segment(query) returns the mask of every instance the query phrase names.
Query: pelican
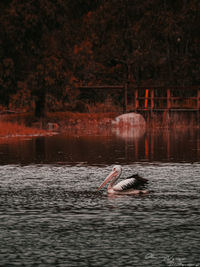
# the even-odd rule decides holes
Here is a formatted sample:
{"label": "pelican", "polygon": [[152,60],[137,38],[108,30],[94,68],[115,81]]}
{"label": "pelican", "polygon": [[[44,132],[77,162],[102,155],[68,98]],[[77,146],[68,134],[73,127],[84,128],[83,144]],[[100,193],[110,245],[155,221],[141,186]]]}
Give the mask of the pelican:
{"label": "pelican", "polygon": [[101,185],[99,186],[97,190],[99,190],[105,186],[108,182],[110,182],[107,189],[108,194],[118,194],[123,195],[121,194],[128,195],[144,194],[148,193],[148,191],[143,189],[145,189],[145,186],[148,182],[148,180],[139,176],[140,175],[136,174],[130,176],[126,179],[116,184],[115,184],[117,180],[120,176],[122,172],[122,167],[119,165],[115,165],[110,173],[105,179]]}

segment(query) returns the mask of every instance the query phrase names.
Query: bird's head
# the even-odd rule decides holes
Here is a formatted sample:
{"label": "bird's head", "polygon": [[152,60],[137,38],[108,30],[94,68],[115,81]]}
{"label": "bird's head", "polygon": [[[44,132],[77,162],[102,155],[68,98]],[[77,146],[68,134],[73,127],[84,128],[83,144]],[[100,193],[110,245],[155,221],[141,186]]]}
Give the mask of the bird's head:
{"label": "bird's head", "polygon": [[121,175],[122,169],[120,165],[117,165],[113,166],[112,170],[109,175],[108,175],[100,186],[99,186],[97,190],[99,190],[104,187],[107,183],[111,181],[113,182]]}
{"label": "bird's head", "polygon": [[117,172],[118,176],[120,173],[121,175],[122,169],[121,165],[115,165],[115,167],[114,165],[112,171],[115,172],[113,171]]}

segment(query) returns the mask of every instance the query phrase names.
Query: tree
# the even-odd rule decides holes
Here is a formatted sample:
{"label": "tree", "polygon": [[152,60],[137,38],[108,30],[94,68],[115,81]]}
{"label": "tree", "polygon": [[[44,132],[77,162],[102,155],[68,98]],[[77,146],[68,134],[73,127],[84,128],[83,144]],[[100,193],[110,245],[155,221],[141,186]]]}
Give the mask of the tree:
{"label": "tree", "polygon": [[67,77],[66,78],[67,73],[64,71],[63,67],[63,63],[62,59],[57,58],[55,56],[49,57],[43,59],[40,64],[39,63],[35,72],[30,74],[28,77],[27,81],[30,88],[31,88],[32,94],[35,99],[36,106],[35,111],[35,115],[38,117],[43,117],[45,114],[46,101],[46,97],[47,93],[54,95],[58,98],[62,96],[62,95]]}
{"label": "tree", "polygon": [[36,102],[36,116],[44,116],[46,94],[50,94],[54,97],[59,99],[63,98],[75,103],[77,94],[77,85],[116,84],[133,83],[137,85],[151,86],[156,85],[188,85],[199,84],[199,56],[200,52],[199,41],[199,19],[198,12],[200,5],[199,0],[179,0],[175,1],[169,0],[118,0],[79,0],[75,1],[67,0],[42,0],[34,1],[2,0],[0,4],[0,23],[1,27],[0,36],[0,95],[2,104],[9,105],[9,97],[20,89],[19,84],[27,84],[23,88],[32,92],[32,96]]}
{"label": "tree", "polygon": [[[141,1],[121,0],[117,2],[113,0],[101,2],[96,10],[88,12],[83,18],[83,29],[85,40],[88,44],[88,50],[83,50],[84,41],[82,41],[76,54],[78,63],[83,62],[81,66],[81,74],[84,78],[88,72],[88,62],[93,62],[90,70],[90,76],[94,82],[99,80],[103,83],[123,83],[127,81],[131,81],[139,85],[179,85],[199,83],[199,77],[197,73],[199,70],[199,46],[196,46],[199,40],[198,27],[199,27],[198,12],[200,3],[196,0],[186,1],[172,1],[153,0]],[[84,53],[84,62],[77,58],[83,58]],[[97,68],[101,66],[100,70]]]}
{"label": "tree", "polygon": [[[7,80],[11,81],[15,80],[14,84],[18,84],[19,81],[28,83],[36,102],[36,115],[41,117],[44,113],[45,101],[46,93],[49,92],[60,97],[60,92],[64,87],[63,85],[65,75],[70,64],[69,60],[66,60],[70,50],[67,40],[71,40],[73,36],[70,36],[63,38],[63,32],[68,28],[67,34],[71,32],[69,30],[71,22],[69,24],[70,11],[68,7],[69,1],[59,0],[55,1],[49,0],[29,1],[21,0],[23,1],[12,0],[9,4],[4,6],[4,12],[1,18],[2,29],[1,33],[2,41],[0,49],[0,56],[3,62],[7,62],[7,57],[12,63],[12,72],[13,80],[9,76]],[[5,91],[12,85],[8,85],[3,77],[5,77],[5,64],[1,66],[2,71],[0,87]],[[8,105],[10,94],[13,90],[5,93]],[[66,40],[64,54],[62,50],[63,40],[64,38]]]}
{"label": "tree", "polygon": [[10,58],[3,58],[2,62],[0,64],[0,103],[8,106],[9,102],[9,95],[15,92],[16,90],[15,74],[14,67],[14,63],[12,59]]}

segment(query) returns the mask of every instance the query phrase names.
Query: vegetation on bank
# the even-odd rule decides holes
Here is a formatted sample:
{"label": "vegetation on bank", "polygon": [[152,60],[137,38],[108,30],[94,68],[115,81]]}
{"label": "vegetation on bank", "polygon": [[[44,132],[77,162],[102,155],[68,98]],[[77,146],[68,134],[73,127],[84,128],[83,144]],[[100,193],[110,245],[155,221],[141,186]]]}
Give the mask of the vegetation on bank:
{"label": "vegetation on bank", "polygon": [[[58,132],[77,136],[86,134],[87,135],[110,135],[115,128],[111,121],[121,113],[84,113],[62,112],[56,112],[54,113],[47,113],[46,117],[39,120],[35,118],[33,113],[16,114],[2,115],[0,117],[0,143],[10,142],[20,138],[31,138],[35,136],[42,136],[51,135]],[[192,128],[199,128],[199,124],[197,120],[188,113],[189,116],[182,115],[178,114],[174,114],[172,117],[168,117],[169,114],[164,114],[161,116],[154,116],[153,119],[145,118],[147,123],[147,130],[149,129],[160,130],[161,128],[166,129],[172,128],[173,129],[177,128],[181,129]],[[121,125],[117,129],[123,132],[130,131],[130,129],[132,133],[136,130],[132,128],[125,126],[125,128]]]}
{"label": "vegetation on bank", "polygon": [[[52,131],[53,132],[63,132],[67,133],[75,131],[81,131],[85,133],[89,132],[94,134],[100,131],[105,129],[112,128],[112,120],[123,113],[117,112],[110,112],[88,113],[62,112],[48,112],[44,118],[40,119],[36,118],[33,112],[31,113],[6,114],[0,116],[0,136],[15,135],[22,134],[20,135],[39,134],[47,134]],[[199,127],[198,118],[198,113],[169,113],[165,112],[162,114],[156,114],[151,115],[147,113],[144,114],[148,129],[149,128],[162,128],[195,127]]]}
{"label": "vegetation on bank", "polygon": [[44,135],[47,133],[44,130],[35,128],[27,127],[23,125],[21,125],[17,123],[10,122],[0,121],[0,138],[5,137],[9,138],[10,137],[23,136]]}
{"label": "vegetation on bank", "polygon": [[33,113],[9,114],[1,115],[0,128],[0,137],[22,135],[46,135],[52,132],[63,132],[68,133],[76,130],[80,131],[96,133],[105,128],[110,127],[112,119],[119,115],[118,113],[84,113],[62,112],[57,112],[53,113],[47,113],[43,119],[38,120]]}
{"label": "vegetation on bank", "polygon": [[62,123],[68,125],[74,125],[79,121],[83,122],[95,121],[99,122],[106,119],[112,119],[119,115],[121,113],[117,112],[110,112],[102,113],[104,112],[94,113],[88,113],[68,112],[47,112],[45,117],[41,119],[39,119],[35,117],[33,112],[21,113],[9,114],[1,115],[0,117],[1,121],[7,122],[11,122],[21,124],[27,125],[27,126],[31,127],[35,124],[39,123],[40,122],[45,124],[50,123],[56,123],[60,124]]}
{"label": "vegetation on bank", "polygon": [[[26,1],[11,0],[7,1],[0,1],[0,23],[1,27],[0,36],[0,104],[10,109],[16,108],[21,111],[28,106],[29,110],[33,110],[37,117],[42,117],[46,107],[48,111],[73,111],[86,112],[87,106],[90,102],[105,101],[105,96],[113,95],[110,89],[100,95],[93,92],[80,92],[79,87],[86,85],[122,85],[126,83],[138,86],[184,86],[199,85],[199,56],[200,52],[199,39],[199,1],[195,0],[186,1],[178,0],[174,1],[152,0],[109,0],[105,1],[97,0],[66,0]],[[84,102],[81,109],[79,100]],[[116,95],[117,103],[120,97]]]}

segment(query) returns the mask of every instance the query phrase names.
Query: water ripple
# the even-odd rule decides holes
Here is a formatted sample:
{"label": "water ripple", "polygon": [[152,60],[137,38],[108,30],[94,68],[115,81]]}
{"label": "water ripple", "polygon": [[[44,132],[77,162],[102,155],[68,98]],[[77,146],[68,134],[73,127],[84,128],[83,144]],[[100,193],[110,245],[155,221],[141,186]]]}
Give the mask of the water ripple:
{"label": "water ripple", "polygon": [[1,266],[134,266],[173,266],[195,266],[199,265],[199,221],[200,217],[199,204],[200,172],[200,164],[178,163],[174,164],[154,163],[137,163],[123,166],[123,178],[131,172],[136,172],[149,179],[149,186],[150,194],[143,196],[128,196],[108,197],[105,191],[96,192],[96,189],[111,169],[111,166],[89,166],[29,165],[25,166],[13,165],[0,166],[0,245],[1,251],[0,260]]}

